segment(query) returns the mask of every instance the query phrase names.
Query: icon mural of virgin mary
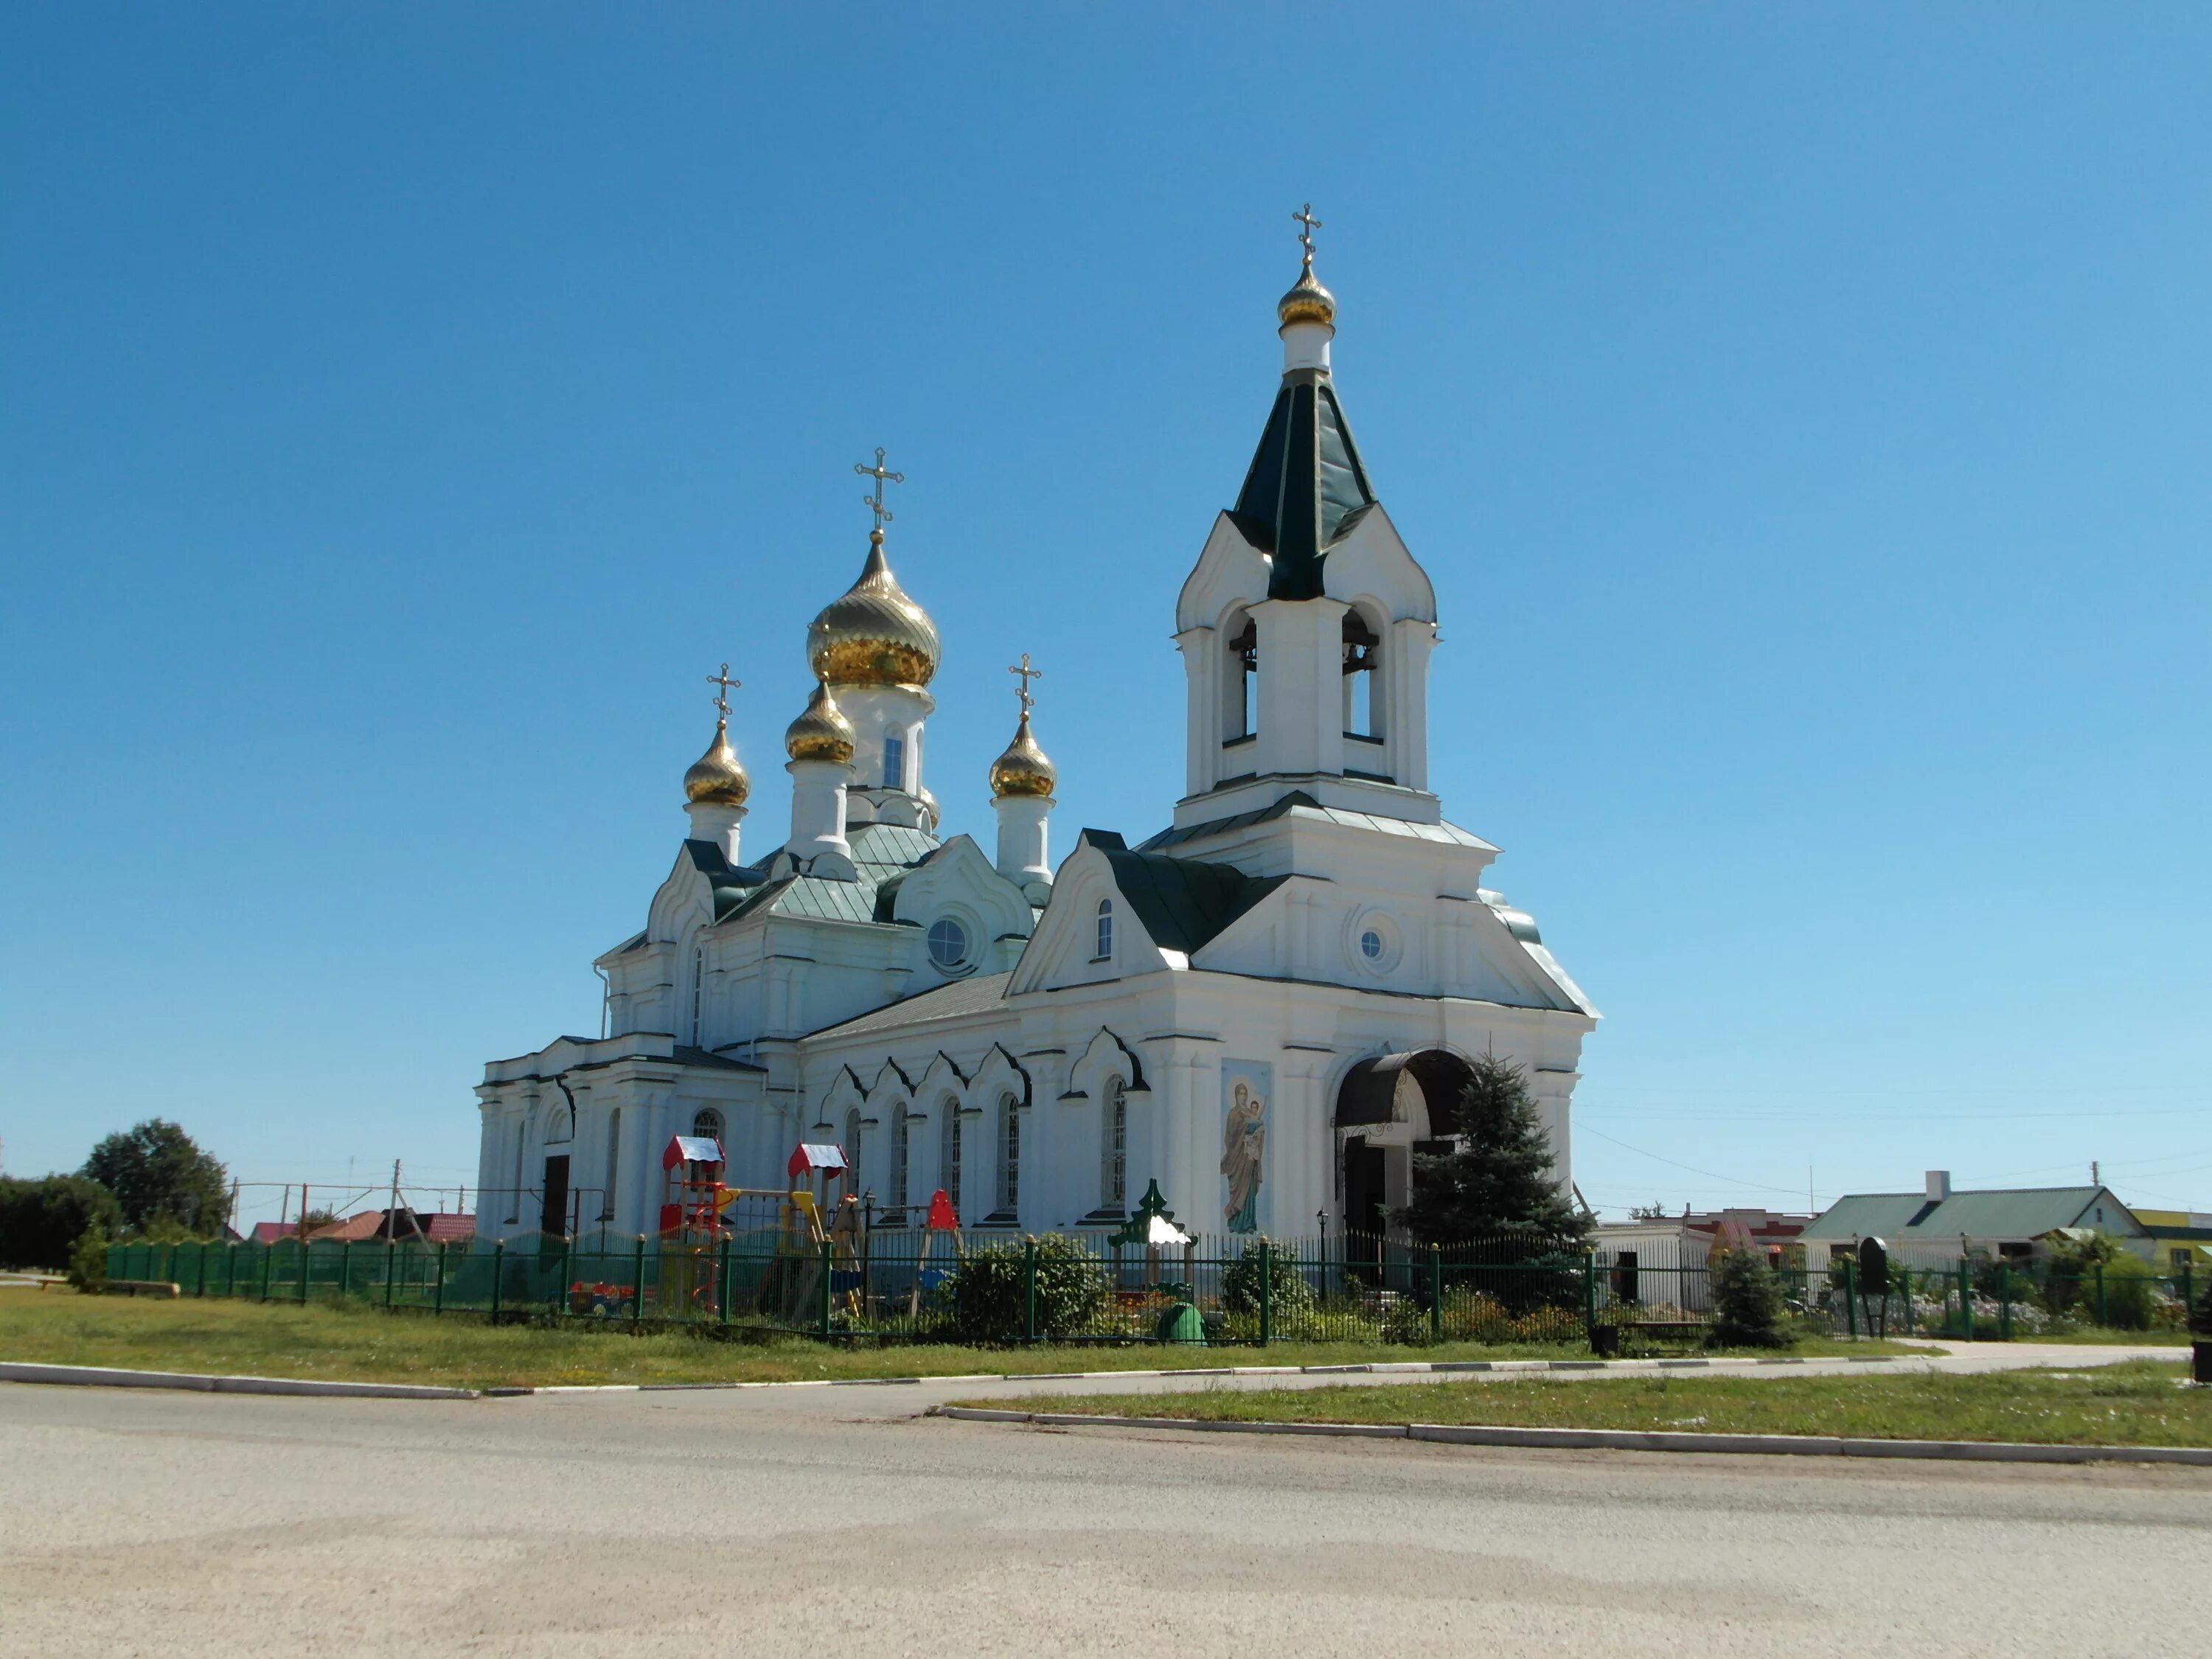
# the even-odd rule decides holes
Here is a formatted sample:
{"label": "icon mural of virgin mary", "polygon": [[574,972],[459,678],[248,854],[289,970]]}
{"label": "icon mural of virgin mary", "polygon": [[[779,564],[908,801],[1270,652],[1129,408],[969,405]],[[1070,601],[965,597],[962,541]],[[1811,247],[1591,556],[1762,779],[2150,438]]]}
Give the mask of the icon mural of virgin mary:
{"label": "icon mural of virgin mary", "polygon": [[1226,1228],[1231,1233],[1250,1233],[1257,1231],[1257,1202],[1262,1178],[1262,1157],[1265,1137],[1265,1101],[1241,1079],[1234,1085],[1231,1102],[1224,1121],[1224,1148],[1219,1167],[1227,1181]]}

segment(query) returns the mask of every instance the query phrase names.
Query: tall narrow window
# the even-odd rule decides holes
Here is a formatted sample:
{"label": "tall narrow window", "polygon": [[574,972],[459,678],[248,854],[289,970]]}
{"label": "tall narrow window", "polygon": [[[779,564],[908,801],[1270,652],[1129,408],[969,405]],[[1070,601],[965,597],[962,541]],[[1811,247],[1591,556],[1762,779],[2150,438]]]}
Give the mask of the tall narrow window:
{"label": "tall narrow window", "polygon": [[696,1112],[691,1128],[693,1137],[713,1139],[719,1144],[722,1139],[725,1126],[721,1112],[711,1108],[706,1108]]}
{"label": "tall narrow window", "polygon": [[1123,1080],[1115,1076],[1107,1081],[1103,1111],[1103,1157],[1101,1208],[1118,1212],[1125,1208],[1127,1188],[1127,1103]]}
{"label": "tall narrow window", "polygon": [[1018,1219],[1019,1201],[1021,1129],[1018,1103],[1012,1096],[1003,1097],[1000,1106],[1002,1126],[996,1212],[1009,1220]]}
{"label": "tall narrow window", "polygon": [[703,942],[695,945],[691,963],[691,989],[690,1021],[690,1042],[696,1046],[702,1042],[702,1024],[703,987],[705,974]]}
{"label": "tall narrow window", "polygon": [[1255,623],[1248,616],[1238,614],[1224,624],[1228,635],[1224,666],[1224,741],[1234,742],[1255,734],[1256,709],[1257,636]]}
{"label": "tall narrow window", "polygon": [[1113,906],[1111,899],[1102,899],[1097,908],[1095,923],[1095,945],[1093,961],[1109,960],[1113,955]]}
{"label": "tall narrow window", "polygon": [[1346,611],[1342,625],[1343,732],[1347,736],[1380,738],[1382,733],[1375,687],[1381,660],[1381,638],[1360,611],[1355,608]]}
{"label": "tall narrow window", "polygon": [[603,1225],[611,1224],[614,1216],[619,1168],[622,1109],[618,1107],[610,1111],[608,1121],[605,1187],[599,1219]]}
{"label": "tall narrow window", "polygon": [[905,744],[902,736],[890,733],[884,739],[884,766],[883,787],[889,789],[903,788],[903,761]]}
{"label": "tall narrow window", "polygon": [[902,1212],[908,1201],[910,1129],[908,1109],[903,1103],[894,1109],[887,1203],[892,1210]]}
{"label": "tall narrow window", "polygon": [[940,1178],[940,1185],[952,1204],[957,1218],[962,1202],[961,1185],[963,1127],[957,1101],[948,1099],[944,1104]]}

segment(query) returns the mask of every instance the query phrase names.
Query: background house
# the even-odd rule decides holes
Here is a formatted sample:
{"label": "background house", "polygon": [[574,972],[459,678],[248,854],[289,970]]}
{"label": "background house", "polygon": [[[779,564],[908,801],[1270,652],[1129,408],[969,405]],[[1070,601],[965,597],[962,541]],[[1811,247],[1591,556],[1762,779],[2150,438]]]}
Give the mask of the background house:
{"label": "background house", "polygon": [[2106,1232],[2148,1261],[2154,1248],[2152,1237],[2134,1212],[2103,1185],[1954,1192],[1948,1171],[1928,1171],[1923,1192],[1844,1195],[1803,1230],[1808,1267],[1824,1267],[1832,1252],[1870,1237],[1882,1239],[1892,1258],[1916,1267],[1948,1264],[1968,1254],[2024,1256],[2033,1253],[2038,1239],[2059,1228],[2079,1227]]}

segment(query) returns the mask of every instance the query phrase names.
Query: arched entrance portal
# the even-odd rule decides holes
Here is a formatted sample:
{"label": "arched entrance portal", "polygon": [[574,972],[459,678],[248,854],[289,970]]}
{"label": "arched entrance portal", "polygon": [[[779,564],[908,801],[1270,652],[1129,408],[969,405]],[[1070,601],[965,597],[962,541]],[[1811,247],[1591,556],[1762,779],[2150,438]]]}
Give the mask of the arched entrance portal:
{"label": "arched entrance portal", "polygon": [[1443,1049],[1394,1053],[1358,1061],[1348,1073],[1340,1090],[1334,1119],[1340,1149],[1340,1200],[1348,1250],[1353,1239],[1379,1253],[1382,1241],[1394,1231],[1388,1223],[1389,1212],[1410,1202],[1413,1189],[1413,1159],[1417,1153],[1441,1154],[1451,1151],[1461,1131],[1458,1102],[1473,1073],[1465,1060]]}

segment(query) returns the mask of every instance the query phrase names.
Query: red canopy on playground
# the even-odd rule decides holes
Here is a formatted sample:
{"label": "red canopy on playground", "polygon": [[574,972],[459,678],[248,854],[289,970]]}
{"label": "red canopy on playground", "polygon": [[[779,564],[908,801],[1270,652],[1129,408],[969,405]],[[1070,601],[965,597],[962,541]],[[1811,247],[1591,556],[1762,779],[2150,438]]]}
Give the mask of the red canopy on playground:
{"label": "red canopy on playground", "polygon": [[850,1167],[841,1147],[834,1145],[800,1143],[791,1156],[787,1167],[787,1177],[799,1178],[817,1170],[834,1175],[841,1174]]}

